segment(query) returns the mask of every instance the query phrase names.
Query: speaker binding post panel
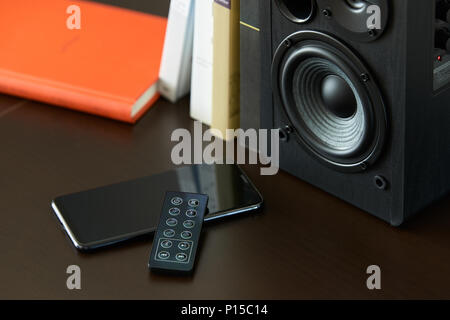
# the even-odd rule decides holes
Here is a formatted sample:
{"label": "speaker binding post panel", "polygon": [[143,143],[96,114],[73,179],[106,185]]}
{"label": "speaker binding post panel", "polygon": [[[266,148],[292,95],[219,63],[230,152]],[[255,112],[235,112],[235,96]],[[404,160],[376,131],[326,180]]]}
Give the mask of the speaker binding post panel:
{"label": "speaker binding post panel", "polygon": [[280,144],[280,168],[321,189],[397,226],[448,193],[450,189],[450,103],[450,0],[421,1],[401,0],[249,0],[241,3],[241,124],[242,128],[279,128],[282,132]]}

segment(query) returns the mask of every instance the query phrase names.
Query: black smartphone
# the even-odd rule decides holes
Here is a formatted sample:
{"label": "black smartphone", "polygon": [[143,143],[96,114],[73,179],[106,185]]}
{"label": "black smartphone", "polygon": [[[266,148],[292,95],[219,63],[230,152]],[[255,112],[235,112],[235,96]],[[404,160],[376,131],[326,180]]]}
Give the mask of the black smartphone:
{"label": "black smartphone", "polygon": [[209,196],[208,213],[205,217],[205,221],[212,220],[236,214],[255,210],[261,207],[263,200],[261,195],[247,176],[238,165],[192,165],[178,168],[164,173],[63,196],[54,199],[51,205],[56,215],[75,247],[81,250],[90,250],[128,240],[137,237],[153,233],[157,227],[165,191],[177,191],[206,194]]}

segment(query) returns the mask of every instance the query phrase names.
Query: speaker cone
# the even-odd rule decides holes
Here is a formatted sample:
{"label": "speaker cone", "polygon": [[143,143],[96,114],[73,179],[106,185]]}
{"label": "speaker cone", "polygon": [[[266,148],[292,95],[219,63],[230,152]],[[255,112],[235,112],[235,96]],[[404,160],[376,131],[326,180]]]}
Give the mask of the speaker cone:
{"label": "speaker cone", "polygon": [[336,169],[354,171],[365,169],[377,159],[382,147],[387,127],[387,118],[381,94],[369,73],[360,60],[344,45],[337,40],[323,33],[310,31],[301,31],[291,36],[282,43],[275,54],[272,69],[273,88],[276,104],[282,107],[300,143],[317,158]]}

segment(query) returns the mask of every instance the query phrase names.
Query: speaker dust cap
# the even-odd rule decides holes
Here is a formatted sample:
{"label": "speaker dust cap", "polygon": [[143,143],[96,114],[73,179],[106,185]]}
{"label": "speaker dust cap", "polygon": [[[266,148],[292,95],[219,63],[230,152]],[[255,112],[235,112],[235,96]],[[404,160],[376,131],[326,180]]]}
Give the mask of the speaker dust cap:
{"label": "speaker dust cap", "polygon": [[374,163],[381,152],[387,129],[387,117],[383,100],[375,81],[359,58],[341,42],[324,33],[312,31],[301,31],[290,36],[277,48],[272,67],[272,84],[276,107],[281,107],[294,130],[298,142],[317,159],[337,170],[344,171],[362,171]]}

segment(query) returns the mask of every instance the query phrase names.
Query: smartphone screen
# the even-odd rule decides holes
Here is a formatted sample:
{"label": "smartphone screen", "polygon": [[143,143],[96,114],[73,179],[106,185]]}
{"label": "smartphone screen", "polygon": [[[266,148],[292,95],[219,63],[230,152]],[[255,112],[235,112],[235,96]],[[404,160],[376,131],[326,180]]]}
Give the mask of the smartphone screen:
{"label": "smartphone screen", "polygon": [[177,191],[207,194],[209,198],[208,205],[208,214],[204,217],[206,221],[257,209],[262,205],[262,197],[246,175],[237,165],[193,165],[179,168],[175,170],[151,176],[63,196],[56,198],[52,203],[52,208],[75,246],[79,249],[92,249],[124,241],[135,237],[153,233],[157,227],[164,196],[167,191]]}

